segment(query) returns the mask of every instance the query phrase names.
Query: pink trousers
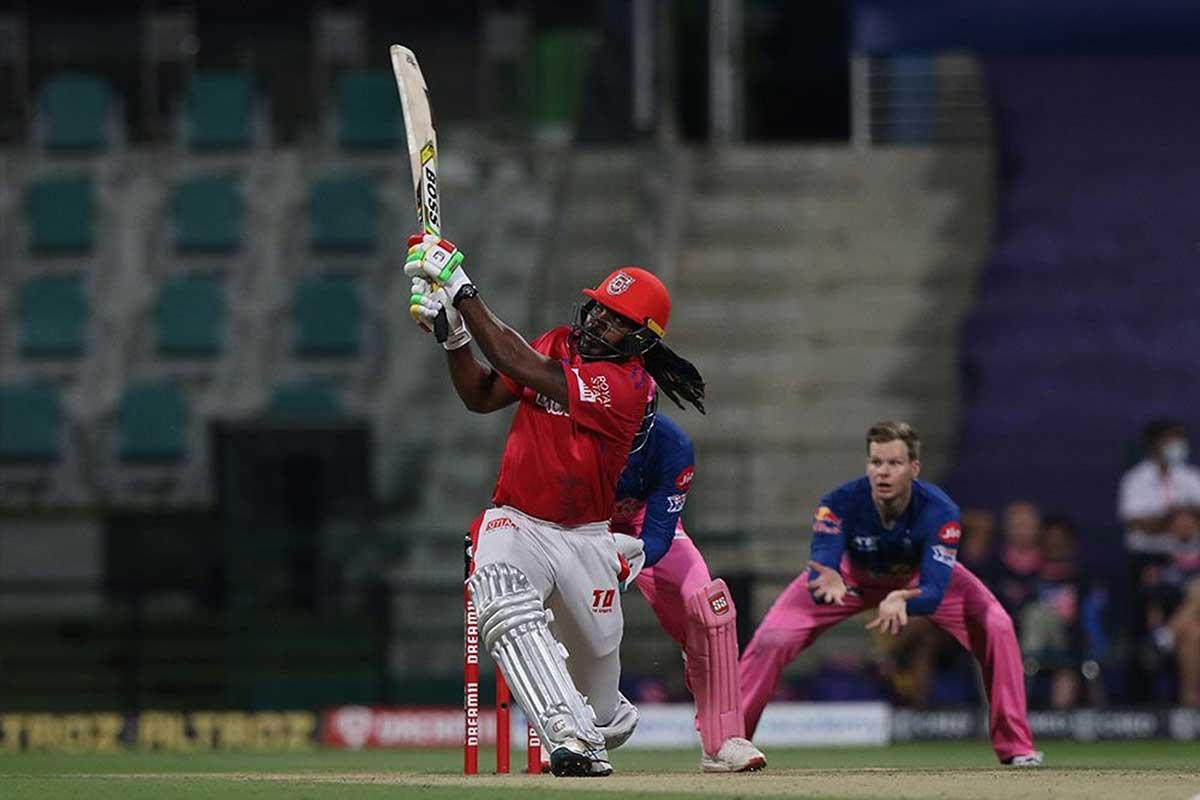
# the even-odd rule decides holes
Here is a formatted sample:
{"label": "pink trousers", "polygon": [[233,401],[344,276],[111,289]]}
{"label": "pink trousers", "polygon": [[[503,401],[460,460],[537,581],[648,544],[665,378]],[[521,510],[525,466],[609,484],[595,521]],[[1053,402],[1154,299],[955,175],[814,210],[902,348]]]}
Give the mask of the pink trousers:
{"label": "pink trousers", "polygon": [[680,537],[675,539],[667,552],[656,564],[641,571],[635,580],[636,585],[652,608],[663,629],[682,649],[685,644],[687,618],[684,600],[693,595],[712,581],[708,568],[701,553],[690,538]]}
{"label": "pink trousers", "polygon": [[[981,666],[990,707],[990,737],[999,760],[1035,751],[1027,720],[1022,660],[1012,621],[993,594],[966,568],[956,563],[942,602],[929,618],[972,653]],[[807,587],[809,577],[807,569],[785,589],[764,617],[740,661],[740,684],[748,735],[752,735],[784,669],[826,629],[862,611],[876,607],[890,589],[862,588],[858,594],[845,596],[845,606],[817,603]]]}

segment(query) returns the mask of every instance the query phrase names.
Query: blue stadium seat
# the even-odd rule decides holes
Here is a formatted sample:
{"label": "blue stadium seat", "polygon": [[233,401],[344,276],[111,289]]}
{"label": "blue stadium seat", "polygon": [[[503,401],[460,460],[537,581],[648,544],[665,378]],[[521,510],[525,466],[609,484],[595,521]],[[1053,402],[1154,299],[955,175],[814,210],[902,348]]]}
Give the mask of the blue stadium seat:
{"label": "blue stadium seat", "polygon": [[243,206],[234,179],[228,176],[203,176],[184,181],[175,190],[172,207],[175,245],[180,252],[230,253],[237,250],[241,242]]}
{"label": "blue stadium seat", "polygon": [[403,125],[401,111],[394,77],[387,71],[349,71],[340,75],[337,82],[337,108],[338,142],[343,149],[371,149],[394,148],[400,142]]}
{"label": "blue stadium seat", "polygon": [[223,288],[219,278],[209,275],[196,275],[169,280],[161,289],[156,312],[158,351],[169,356],[216,356],[221,352],[224,309]]}
{"label": "blue stadium seat", "polygon": [[110,145],[110,131],[114,115],[112,91],[102,79],[92,75],[65,73],[49,79],[41,88],[38,101],[42,144],[50,151],[102,151]]}
{"label": "blue stadium seat", "polygon": [[35,384],[0,386],[0,461],[52,461],[58,458],[60,450],[60,432],[62,417],[59,394],[53,386]]}
{"label": "blue stadium seat", "polygon": [[338,416],[341,412],[340,404],[333,385],[329,381],[303,379],[276,385],[272,392],[268,410],[272,415],[309,418]]}
{"label": "blue stadium seat", "polygon": [[296,352],[302,355],[333,356],[353,356],[359,352],[362,334],[363,312],[358,281],[349,275],[327,275],[305,280],[296,289],[293,310]]}
{"label": "blue stadium seat", "polygon": [[60,176],[36,181],[28,187],[26,209],[28,220],[30,251],[36,255],[85,254],[91,251],[94,243],[94,203],[91,181],[83,176]]}
{"label": "blue stadium seat", "polygon": [[250,77],[242,73],[230,71],[213,71],[196,74],[188,88],[185,104],[184,134],[186,145],[193,150],[232,150],[248,148],[252,141],[254,132],[254,91]]}
{"label": "blue stadium seat", "polygon": [[378,239],[379,203],[374,181],[365,176],[348,175],[320,179],[312,184],[309,208],[312,247],[317,250],[366,252],[376,249]]}
{"label": "blue stadium seat", "polygon": [[118,411],[119,445],[119,456],[122,461],[147,462],[179,461],[185,455],[188,423],[188,407],[183,391],[177,384],[163,382],[159,383],[139,383],[127,387]]}
{"label": "blue stadium seat", "polygon": [[44,276],[31,279],[21,287],[20,305],[21,354],[34,357],[69,357],[82,355],[85,349],[85,338],[88,309],[80,274],[59,276]]}

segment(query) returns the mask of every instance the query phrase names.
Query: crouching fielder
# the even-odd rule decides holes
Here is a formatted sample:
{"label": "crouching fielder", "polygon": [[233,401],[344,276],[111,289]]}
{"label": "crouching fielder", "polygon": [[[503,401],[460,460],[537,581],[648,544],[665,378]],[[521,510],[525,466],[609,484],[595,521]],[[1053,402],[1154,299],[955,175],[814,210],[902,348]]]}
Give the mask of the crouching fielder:
{"label": "crouching fielder", "polygon": [[742,657],[740,671],[747,732],[753,732],[785,666],[830,627],[862,611],[876,607],[879,613],[866,627],[896,635],[912,615],[926,615],[973,654],[981,666],[990,706],[990,734],[995,752],[1003,765],[1040,766],[1043,755],[1034,750],[1027,719],[1021,655],[1011,619],[990,591],[955,558],[961,532],[958,507],[937,486],[915,480],[920,471],[918,434],[906,423],[887,421],[875,424],[867,431],[867,475],[843,485],[821,498],[813,523],[810,569],[792,582],[771,607]]}
{"label": "crouching fielder", "polygon": [[[686,433],[672,420],[661,414],[648,419],[650,429],[637,437],[617,488],[617,501],[612,526],[622,553],[644,554],[645,565],[634,581],[652,608],[664,630],[682,647],[685,658],[685,680],[696,702],[696,724],[702,743],[701,769],[707,772],[741,772],[765,768],[767,759],[745,737],[737,670],[738,652],[735,609],[724,581],[712,579],[703,557],[684,530],[680,516],[693,476],[693,445]],[[640,543],[630,541],[628,537],[640,537]]]}

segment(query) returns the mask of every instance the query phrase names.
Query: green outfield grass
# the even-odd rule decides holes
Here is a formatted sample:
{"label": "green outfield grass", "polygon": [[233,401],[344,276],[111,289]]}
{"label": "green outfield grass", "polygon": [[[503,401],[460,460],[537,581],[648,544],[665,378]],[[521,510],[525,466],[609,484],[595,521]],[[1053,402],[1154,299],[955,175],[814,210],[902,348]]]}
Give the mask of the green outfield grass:
{"label": "green outfield grass", "polygon": [[[219,797],[225,800],[291,798],[523,798],[541,800],[560,797],[581,798],[645,798],[676,800],[721,797],[917,798],[921,797],[1024,798],[1033,796],[1078,797],[1099,800],[1133,790],[1139,798],[1170,797],[1187,800],[1200,792],[1200,745],[1162,742],[1074,744],[1046,743],[1047,768],[1039,770],[998,770],[986,742],[902,744],[884,748],[768,749],[769,769],[757,775],[705,776],[697,771],[697,754],[689,751],[626,751],[613,754],[618,775],[604,780],[561,780],[549,776],[461,777],[461,750],[290,753],[286,754],[209,753],[187,754],[130,753],[95,755],[0,754],[0,798],[160,799]],[[494,763],[491,751],[483,751],[479,762],[486,770]],[[520,769],[521,753],[513,752],[513,767]]]}

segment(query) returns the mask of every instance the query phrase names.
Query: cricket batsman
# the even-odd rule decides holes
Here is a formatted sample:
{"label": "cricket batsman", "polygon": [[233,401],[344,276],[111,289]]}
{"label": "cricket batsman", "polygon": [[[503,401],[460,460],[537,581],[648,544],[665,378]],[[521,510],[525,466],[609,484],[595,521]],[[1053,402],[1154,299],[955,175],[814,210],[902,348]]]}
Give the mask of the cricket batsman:
{"label": "cricket batsman", "polygon": [[926,615],[973,654],[981,666],[990,708],[990,733],[995,753],[1003,765],[1040,767],[1043,755],[1035,750],[1027,720],[1022,660],[1012,621],[993,594],[955,558],[961,532],[958,507],[938,486],[916,480],[920,471],[920,442],[916,431],[905,422],[882,421],[866,431],[867,476],[848,482],[822,497],[813,519],[810,568],[791,583],[770,608],[740,660],[740,679],[748,732],[751,736],[785,666],[830,627],[862,611],[878,609],[867,628],[897,635],[912,615]]}
{"label": "cricket batsman", "polygon": [[[529,343],[490,312],[463,268],[463,252],[446,240],[428,235],[410,237],[405,271],[413,280],[409,311],[424,329],[445,309],[449,336],[443,344],[452,383],[468,410],[487,414],[517,403],[490,508],[481,519],[474,573],[468,582],[485,645],[507,679],[514,698],[549,750],[551,770],[556,776],[605,776],[613,772],[607,751],[631,736],[637,721],[637,709],[618,693],[621,628],[620,582],[634,579],[642,561],[640,547],[622,555],[609,528],[617,482],[655,384],[677,402],[680,396],[702,410],[703,382],[695,368],[663,345],[671,304],[664,285],[644,268],[624,267],[613,271],[597,288],[583,290],[589,301],[582,306],[573,325],[554,328]],[[477,361],[468,345],[474,340],[490,364]]]}
{"label": "cricket batsman", "polygon": [[738,652],[735,608],[724,580],[713,580],[703,557],[686,533],[680,517],[695,472],[692,440],[677,423],[660,413],[647,419],[648,430],[639,432],[617,487],[617,503],[611,526],[620,546],[631,537],[640,538],[646,564],[634,580],[664,629],[684,651],[685,679],[696,705],[696,724],[702,743],[701,769],[706,772],[745,772],[765,768],[766,757],[746,738],[738,679]]}

